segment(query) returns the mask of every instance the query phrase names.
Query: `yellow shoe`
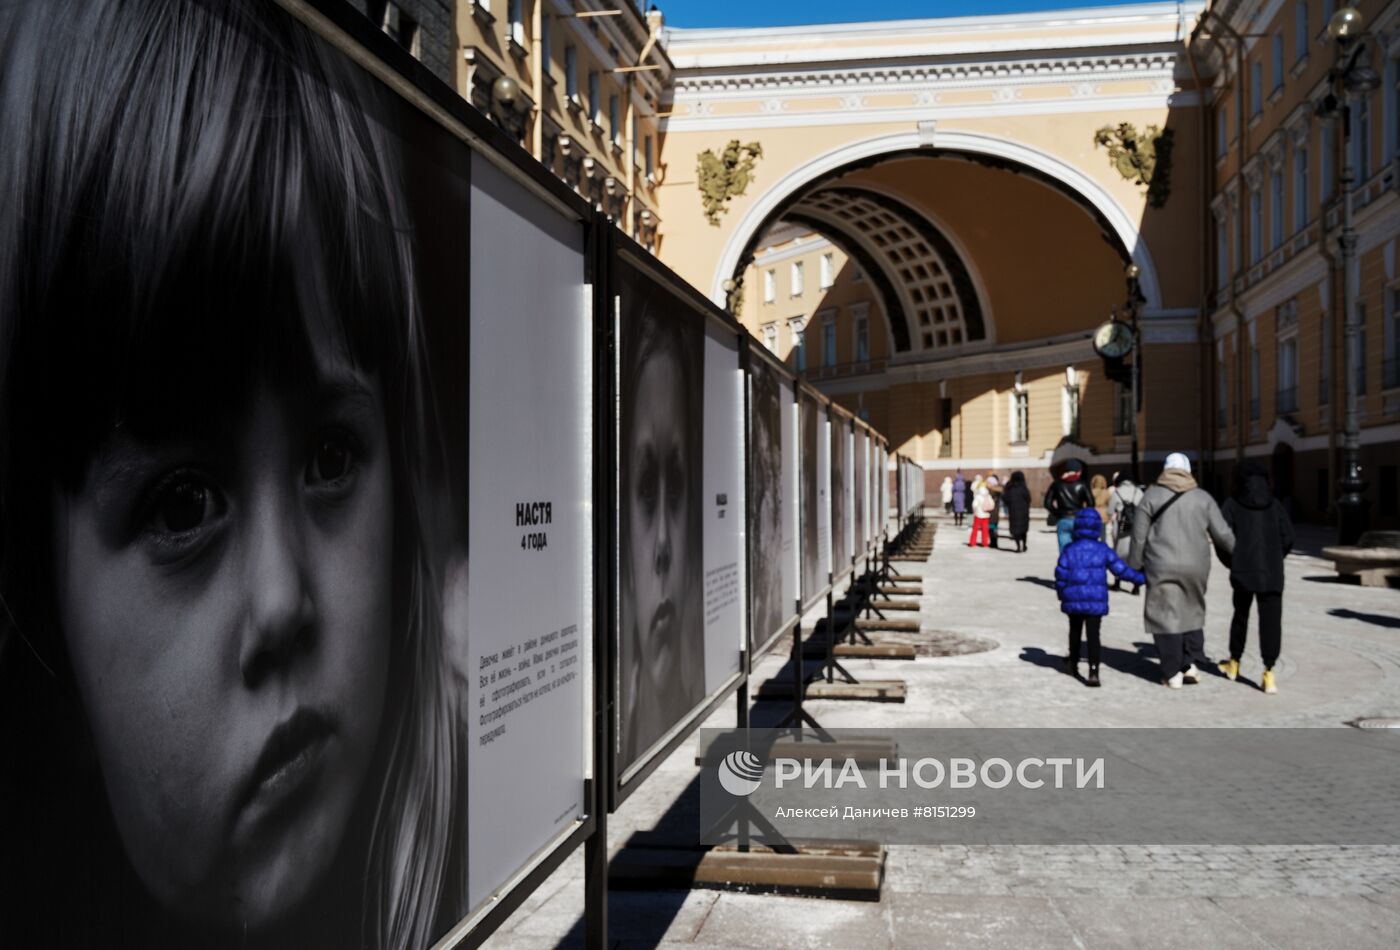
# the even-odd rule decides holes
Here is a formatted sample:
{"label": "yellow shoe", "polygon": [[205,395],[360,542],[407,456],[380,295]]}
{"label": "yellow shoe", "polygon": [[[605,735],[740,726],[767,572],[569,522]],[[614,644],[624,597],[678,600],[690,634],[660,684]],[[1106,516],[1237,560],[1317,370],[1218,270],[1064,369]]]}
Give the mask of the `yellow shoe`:
{"label": "yellow shoe", "polygon": [[1274,694],[1278,692],[1273,671],[1271,669],[1263,671],[1262,678],[1262,688],[1264,693],[1269,694]]}
{"label": "yellow shoe", "polygon": [[1218,669],[1231,681],[1235,681],[1239,673],[1240,668],[1240,664],[1238,660],[1233,658],[1228,660],[1222,661],[1218,664]]}

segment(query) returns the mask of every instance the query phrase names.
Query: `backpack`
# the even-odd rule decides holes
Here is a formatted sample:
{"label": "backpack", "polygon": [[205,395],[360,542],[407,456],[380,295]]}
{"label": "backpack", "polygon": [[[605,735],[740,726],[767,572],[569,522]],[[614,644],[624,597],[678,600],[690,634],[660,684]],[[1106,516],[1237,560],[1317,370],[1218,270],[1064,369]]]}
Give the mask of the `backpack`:
{"label": "backpack", "polygon": [[1135,502],[1125,502],[1122,507],[1118,516],[1116,533],[1116,537],[1130,537],[1132,533],[1134,520],[1137,506]]}

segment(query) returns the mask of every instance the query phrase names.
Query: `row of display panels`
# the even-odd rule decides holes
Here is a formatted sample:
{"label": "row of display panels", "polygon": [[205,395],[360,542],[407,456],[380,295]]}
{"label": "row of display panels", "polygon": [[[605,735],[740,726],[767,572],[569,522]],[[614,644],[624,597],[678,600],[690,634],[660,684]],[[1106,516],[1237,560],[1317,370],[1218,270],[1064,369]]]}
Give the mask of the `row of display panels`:
{"label": "row of display panels", "polygon": [[906,457],[897,455],[895,464],[897,485],[897,512],[901,523],[911,516],[921,512],[924,506],[926,489],[923,468],[917,463]]}
{"label": "row of display panels", "polygon": [[[310,947],[475,945],[635,787],[746,675],[745,657],[764,651],[880,540],[889,458],[882,437],[796,379],[725,315],[638,248],[341,0],[52,4],[26,0],[1,14],[0,190],[15,202],[0,226],[0,582],[6,610],[0,632],[1,788],[9,815],[0,916],[17,944],[179,946],[256,940]],[[105,102],[111,77],[122,77],[123,109]]]}
{"label": "row of display panels", "polygon": [[882,436],[794,376],[724,313],[626,239],[616,262],[617,419],[618,648],[614,804],[620,802],[667,750],[697,722],[740,676],[743,654],[760,655],[876,547],[880,537],[886,449]]}

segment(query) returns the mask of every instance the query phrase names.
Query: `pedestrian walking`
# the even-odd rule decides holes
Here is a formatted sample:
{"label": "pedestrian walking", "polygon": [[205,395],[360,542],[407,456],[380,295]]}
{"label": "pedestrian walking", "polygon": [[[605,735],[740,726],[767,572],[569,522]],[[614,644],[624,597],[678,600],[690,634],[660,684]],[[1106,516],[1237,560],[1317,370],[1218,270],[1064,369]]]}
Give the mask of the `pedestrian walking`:
{"label": "pedestrian walking", "polygon": [[1090,484],[1090,490],[1094,506],[1100,517],[1101,525],[1106,527],[1109,523],[1108,508],[1112,495],[1108,482],[1104,475],[1095,473],[1092,478]]}
{"label": "pedestrian walking", "polygon": [[1196,666],[1210,663],[1204,653],[1205,598],[1211,562],[1211,542],[1226,556],[1233,550],[1235,538],[1212,497],[1196,485],[1186,455],[1174,452],[1167,457],[1162,475],[1145,493],[1135,512],[1129,565],[1145,574],[1148,588],[1144,603],[1145,628],[1153,637],[1159,653],[1163,683],[1173,689],[1198,681]]}
{"label": "pedestrian walking", "polygon": [[986,488],[991,497],[991,507],[988,517],[988,526],[990,545],[995,550],[998,546],[998,533],[1003,495],[1003,487],[997,475],[989,475],[986,480]]}
{"label": "pedestrian walking", "polygon": [[1082,482],[1083,463],[1076,459],[1068,459],[1061,477],[1053,482],[1047,491],[1044,502],[1051,524],[1056,525],[1058,542],[1061,552],[1073,539],[1074,518],[1080,509],[1093,506],[1093,499],[1088,486]]}
{"label": "pedestrian walking", "polygon": [[1282,600],[1284,585],[1284,560],[1295,542],[1292,522],[1282,504],[1271,494],[1264,466],[1250,460],[1241,467],[1239,484],[1235,493],[1222,507],[1222,517],[1236,537],[1233,553],[1223,559],[1229,567],[1234,609],[1230,632],[1230,658],[1219,665],[1221,670],[1231,682],[1237,678],[1246,643],[1251,602],[1258,600],[1260,650],[1264,668],[1260,684],[1265,694],[1278,692],[1273,669],[1280,653]]}
{"label": "pedestrian walking", "polygon": [[1104,525],[1094,508],[1079,510],[1074,520],[1074,540],[1061,551],[1055,574],[1055,585],[1062,611],[1069,616],[1069,651],[1065,660],[1066,671],[1078,676],[1081,636],[1087,632],[1089,669],[1087,683],[1091,687],[1100,687],[1099,671],[1101,655],[1100,637],[1102,618],[1110,612],[1106,571],[1139,584],[1144,582],[1143,576],[1124,563],[1101,538]]}
{"label": "pedestrian walking", "polygon": [[969,539],[969,547],[978,546],[987,547],[989,543],[989,521],[992,504],[991,494],[984,479],[979,476],[974,483],[972,505],[973,524]]}
{"label": "pedestrian walking", "polygon": [[1030,514],[1030,494],[1023,472],[1018,470],[1012,473],[1003,494],[1002,498],[1006,511],[1009,530],[1018,552],[1024,552],[1026,548]]}
{"label": "pedestrian walking", "polygon": [[943,506],[945,513],[952,513],[953,481],[951,477],[946,475],[941,484],[940,489],[941,502]]}
{"label": "pedestrian walking", "polygon": [[955,474],[952,486],[952,507],[955,526],[962,526],[967,508],[968,496],[968,486],[963,474],[960,469]]}
{"label": "pedestrian walking", "polygon": [[[1116,478],[1109,506],[1109,517],[1105,525],[1105,530],[1109,537],[1109,542],[1119,557],[1126,560],[1130,556],[1133,522],[1137,507],[1142,501],[1143,491],[1129,475],[1124,474]],[[1140,585],[1134,584],[1131,592],[1134,597],[1140,593]],[[1121,582],[1115,578],[1113,590],[1121,590]]]}

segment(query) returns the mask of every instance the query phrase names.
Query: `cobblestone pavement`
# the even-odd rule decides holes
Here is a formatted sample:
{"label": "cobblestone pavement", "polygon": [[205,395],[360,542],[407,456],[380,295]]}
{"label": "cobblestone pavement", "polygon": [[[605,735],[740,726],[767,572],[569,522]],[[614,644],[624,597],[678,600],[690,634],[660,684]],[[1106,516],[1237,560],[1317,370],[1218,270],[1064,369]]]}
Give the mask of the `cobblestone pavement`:
{"label": "cobblestone pavement", "polygon": [[[883,900],[865,903],[711,891],[614,893],[610,905],[611,935],[616,946],[813,948],[952,947],[1008,948],[1225,947],[1365,950],[1400,946],[1400,847],[1098,846],[889,846]],[[1141,631],[1141,598],[1115,593],[1103,628],[1104,688],[1088,690],[1055,667],[1066,648],[1064,622],[1048,583],[1056,556],[1054,533],[1034,527],[1027,554],[966,548],[966,535],[942,519],[934,553],[926,564],[902,566],[925,577],[920,616],[924,628],[992,641],[996,648],[976,653],[899,662],[861,661],[846,664],[858,678],[904,678],[909,688],[905,704],[814,702],[808,706],[825,727],[1018,726],[1338,727],[1361,716],[1400,716],[1400,591],[1341,585],[1326,562],[1302,552],[1288,559],[1279,694],[1267,697],[1256,687],[1260,666],[1253,630],[1240,682],[1206,675],[1200,685],[1170,692],[1159,684],[1150,638]],[[539,889],[486,946],[504,950],[582,946],[582,863],[575,855]],[[610,844],[616,849],[634,830],[695,827],[686,792],[696,775],[693,743],[685,743],[610,820]],[[1207,654],[1226,655],[1231,596],[1225,572],[1215,566],[1209,595]],[[755,670],[759,682],[778,671],[786,657],[769,655]],[[1324,533],[1303,529],[1300,549],[1320,551]],[[729,703],[705,724],[719,729],[735,722]],[[775,712],[759,706],[755,725]]]}

